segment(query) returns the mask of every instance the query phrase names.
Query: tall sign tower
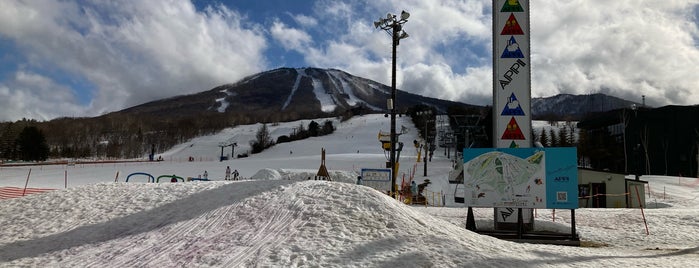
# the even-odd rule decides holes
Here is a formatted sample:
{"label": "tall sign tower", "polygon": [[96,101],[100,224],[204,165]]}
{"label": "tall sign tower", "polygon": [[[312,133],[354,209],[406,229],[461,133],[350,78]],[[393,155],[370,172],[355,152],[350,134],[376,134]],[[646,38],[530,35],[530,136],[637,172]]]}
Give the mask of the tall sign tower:
{"label": "tall sign tower", "polygon": [[531,76],[529,0],[493,0],[493,106],[494,129],[493,134],[494,148],[527,148],[532,146],[531,107]]}

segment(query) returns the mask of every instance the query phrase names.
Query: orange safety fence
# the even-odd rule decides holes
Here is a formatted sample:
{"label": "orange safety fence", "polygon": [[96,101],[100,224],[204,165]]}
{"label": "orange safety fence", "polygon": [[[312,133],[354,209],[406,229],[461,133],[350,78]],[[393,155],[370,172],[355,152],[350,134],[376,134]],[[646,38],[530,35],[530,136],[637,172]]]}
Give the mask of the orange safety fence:
{"label": "orange safety fence", "polygon": [[43,192],[55,190],[56,189],[44,188],[25,188],[27,189],[16,187],[0,187],[0,199],[8,199],[21,197],[27,195],[41,193]]}

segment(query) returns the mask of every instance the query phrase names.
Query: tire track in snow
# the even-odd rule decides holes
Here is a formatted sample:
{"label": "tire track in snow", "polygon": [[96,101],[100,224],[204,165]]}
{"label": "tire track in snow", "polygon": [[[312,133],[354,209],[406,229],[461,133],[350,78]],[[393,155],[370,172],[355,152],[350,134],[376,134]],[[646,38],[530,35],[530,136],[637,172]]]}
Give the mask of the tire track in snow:
{"label": "tire track in snow", "polygon": [[[118,266],[161,266],[165,264],[181,267],[195,265],[211,265],[231,267],[238,267],[243,265],[252,258],[279,244],[294,232],[289,231],[297,221],[292,218],[292,213],[279,207],[279,200],[270,199],[263,203],[263,198],[252,198],[252,200],[246,200],[205,213],[191,220],[164,227],[165,230],[157,231],[154,238],[157,242],[118,257],[117,259],[110,259],[108,264]],[[248,224],[240,224],[241,216],[249,218],[256,215],[262,216],[262,222],[252,221]],[[144,241],[148,239],[142,237],[138,238],[128,237],[126,242],[136,240]],[[255,234],[249,238],[250,228],[256,228]],[[217,260],[216,263],[206,263],[207,256],[212,260]],[[166,254],[153,255],[154,252],[170,252]]]}

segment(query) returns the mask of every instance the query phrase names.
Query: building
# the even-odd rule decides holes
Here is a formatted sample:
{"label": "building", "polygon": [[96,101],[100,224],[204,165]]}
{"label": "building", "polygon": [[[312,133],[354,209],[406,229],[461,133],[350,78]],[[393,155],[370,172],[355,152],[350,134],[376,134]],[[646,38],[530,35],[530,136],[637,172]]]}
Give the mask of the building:
{"label": "building", "polygon": [[578,200],[580,208],[634,208],[645,207],[646,186],[648,182],[635,179],[628,179],[626,175],[622,174],[584,169],[578,169]]}
{"label": "building", "polygon": [[634,107],[615,110],[591,116],[579,122],[580,136],[578,158],[587,162],[579,166],[625,174],[648,175],[646,174],[692,177],[697,177],[699,164],[699,105],[692,106],[666,106],[658,108]]}

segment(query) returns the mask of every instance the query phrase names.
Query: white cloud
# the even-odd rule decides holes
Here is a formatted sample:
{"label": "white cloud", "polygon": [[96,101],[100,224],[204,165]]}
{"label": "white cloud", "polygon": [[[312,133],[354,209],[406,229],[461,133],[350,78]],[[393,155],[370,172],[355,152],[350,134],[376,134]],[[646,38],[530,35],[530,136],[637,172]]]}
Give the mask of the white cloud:
{"label": "white cloud", "polygon": [[298,29],[288,27],[280,21],[275,21],[270,29],[271,36],[280,43],[284,49],[288,50],[292,50],[302,52],[306,51],[311,43],[312,43],[312,39],[310,35],[303,31]]}
{"label": "white cloud", "polygon": [[[699,98],[693,78],[698,71],[694,65],[699,59],[699,51],[696,45],[699,35],[694,11],[698,1],[591,1],[585,0],[557,1],[550,0],[531,2],[532,84],[532,97],[551,96],[560,93],[584,94],[601,92],[636,101],[644,94],[650,105],[683,104],[698,104]],[[411,92],[470,103],[488,105],[492,103],[491,13],[489,1],[404,1],[389,0],[348,2],[320,1],[315,16],[331,23],[323,26],[340,34],[306,52],[306,61],[315,66],[339,68],[390,85],[391,40],[384,32],[374,29],[372,22],[388,12],[395,13],[405,10],[412,14],[404,28],[410,35],[409,39],[402,40],[398,49],[398,87]]]}
{"label": "white cloud", "polygon": [[293,16],[294,21],[301,26],[304,27],[308,28],[309,27],[313,27],[317,26],[318,22],[315,18],[301,14],[298,14]]}
{"label": "white cloud", "polygon": [[[492,72],[489,66],[467,67],[461,70],[453,70],[452,63],[458,63],[464,66],[472,65],[465,62],[474,57],[463,52],[445,51],[442,47],[453,47],[466,42],[475,42],[477,46],[488,47],[490,40],[490,17],[483,14],[485,2],[477,1],[374,1],[344,2],[321,1],[316,8],[316,16],[334,22],[325,26],[338,34],[335,38],[307,51],[305,55],[307,62],[313,66],[338,68],[388,85],[391,83],[391,37],[381,30],[374,28],[373,22],[387,13],[398,13],[405,10],[412,14],[404,28],[411,36],[401,41],[397,53],[397,85],[399,89],[428,96],[479,104],[488,104],[493,102],[487,99],[492,90],[483,88],[492,86]],[[357,13],[360,9],[364,15],[347,20],[345,14]],[[477,59],[479,66],[485,59]]]}
{"label": "white cloud", "polygon": [[[267,48],[275,46],[302,54],[307,66],[339,69],[389,85],[391,80],[391,38],[374,27],[372,22],[390,12],[408,11],[412,14],[403,29],[411,35],[398,46],[398,85],[400,89],[424,95],[475,104],[490,105],[492,92],[491,17],[490,1],[470,0],[409,0],[349,1],[319,0],[313,3],[310,14],[293,14],[287,11],[274,13],[288,15],[296,23],[293,27],[278,18],[264,18],[258,22],[235,11],[236,7],[214,6],[197,11],[189,1],[89,2],[79,4],[61,1],[0,1],[0,37],[15,43],[26,62],[21,63],[26,72],[49,76],[52,69],[68,73],[93,86],[93,99],[87,115],[122,109],[148,101],[176,95],[203,91],[224,83],[233,82],[278,63],[267,63]],[[601,92],[636,101],[644,94],[650,105],[699,104],[694,77],[697,72],[699,32],[695,16],[698,1],[668,1],[543,0],[531,1],[532,97],[543,97],[562,93],[583,94]],[[2,81],[3,93],[10,94],[10,85],[17,81]],[[37,90],[22,94],[39,94]],[[267,38],[276,42],[268,44]]]}
{"label": "white cloud", "polygon": [[267,46],[263,29],[243,27],[244,18],[234,11],[222,6],[210,7],[198,13],[190,2],[180,1],[99,2],[78,6],[74,3],[50,1],[37,2],[3,1],[0,10],[0,35],[15,41],[30,60],[30,67],[52,66],[83,78],[95,87],[92,115],[115,110],[170,96],[203,91],[224,83],[234,82],[247,75],[264,70],[266,65],[263,53]]}
{"label": "white cloud", "polygon": [[19,71],[10,79],[0,85],[0,106],[3,112],[0,115],[0,121],[10,121],[24,118],[42,120],[46,120],[65,115],[74,116],[84,114],[85,108],[77,103],[75,96],[70,88],[60,85],[48,78],[38,74]]}
{"label": "white cloud", "polygon": [[583,94],[598,91],[641,102],[641,95],[646,95],[651,105],[680,104],[699,104],[699,95],[693,94],[695,85],[688,77],[693,77],[697,71],[695,64],[699,59],[696,41],[698,33],[693,12],[696,7],[696,1],[638,1],[633,4],[623,1],[555,1],[547,4],[532,2],[532,10],[542,9],[541,15],[532,17],[533,80],[539,95],[546,96],[562,91],[566,93]]}

